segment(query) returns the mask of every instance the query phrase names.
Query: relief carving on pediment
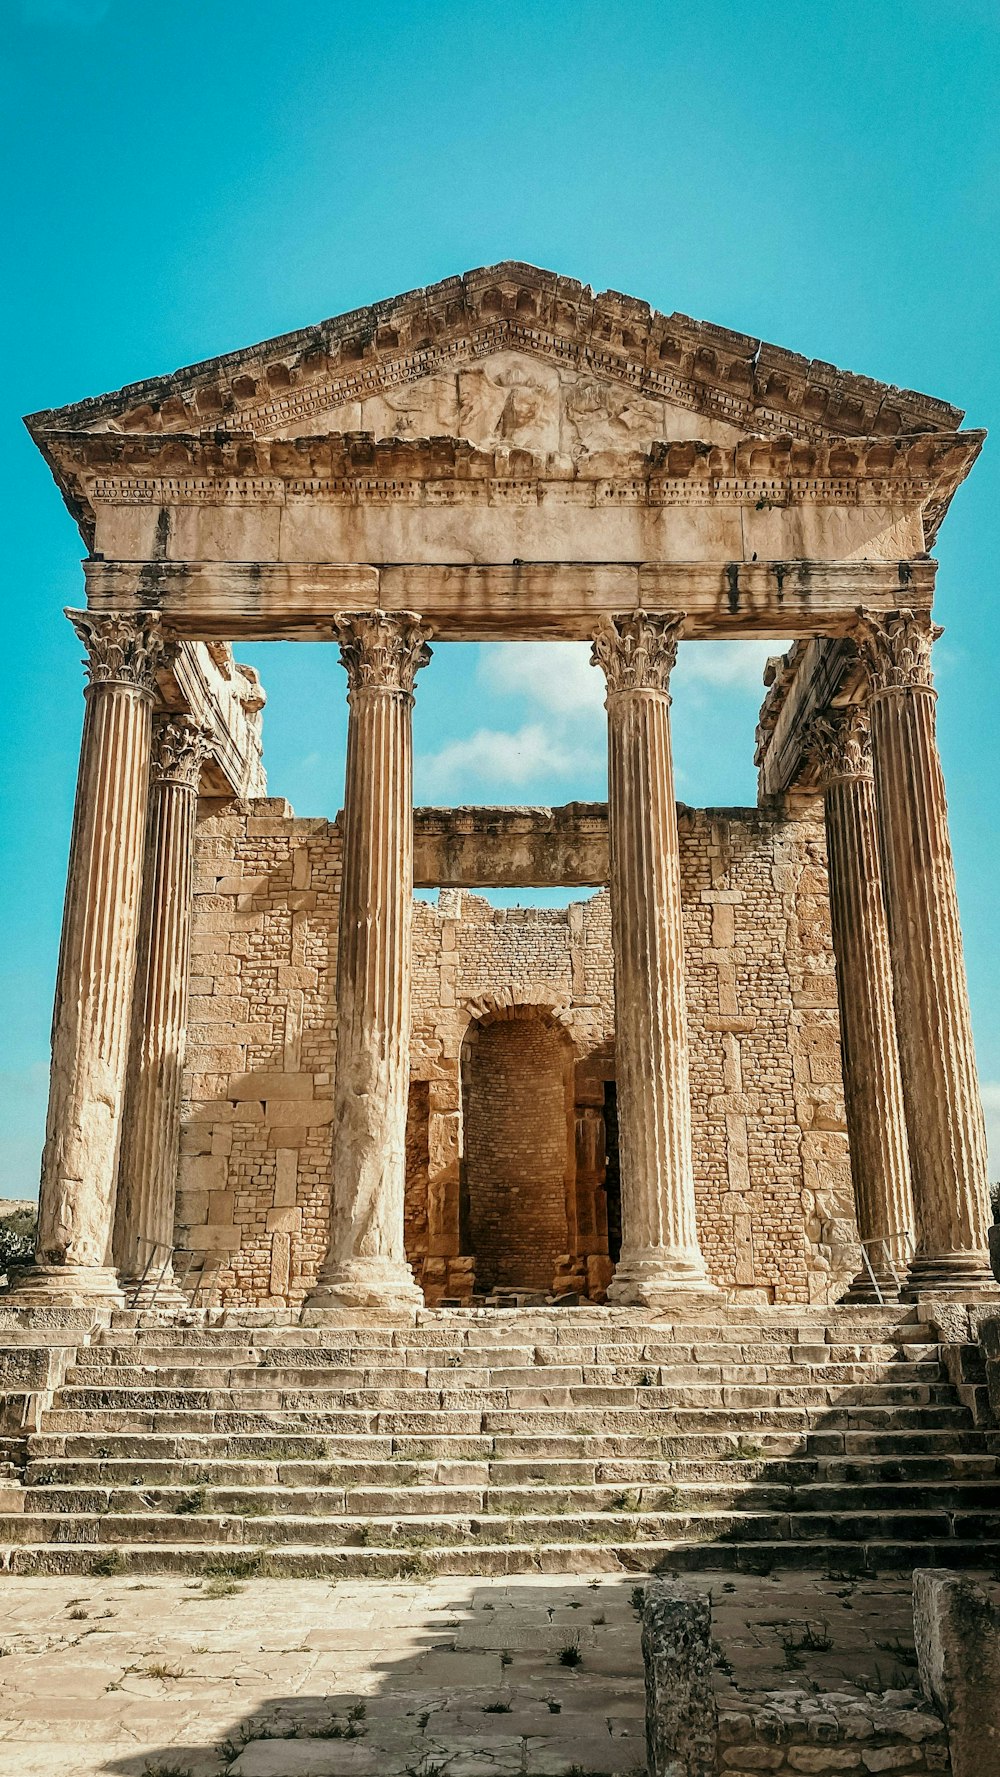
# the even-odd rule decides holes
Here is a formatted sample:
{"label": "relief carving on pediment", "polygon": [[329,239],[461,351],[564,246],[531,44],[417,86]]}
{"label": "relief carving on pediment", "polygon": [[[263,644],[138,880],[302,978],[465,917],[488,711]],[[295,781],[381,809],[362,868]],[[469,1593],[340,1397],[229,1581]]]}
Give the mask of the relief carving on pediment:
{"label": "relief carving on pediment", "polygon": [[655,440],[701,437],[712,443],[733,443],[741,434],[737,427],[701,416],[618,383],[519,352],[501,352],[451,370],[392,385],[281,427],[280,437],[360,430],[381,438],[460,437],[483,449],[508,446],[541,454],[559,454],[575,461],[598,452],[646,451]]}

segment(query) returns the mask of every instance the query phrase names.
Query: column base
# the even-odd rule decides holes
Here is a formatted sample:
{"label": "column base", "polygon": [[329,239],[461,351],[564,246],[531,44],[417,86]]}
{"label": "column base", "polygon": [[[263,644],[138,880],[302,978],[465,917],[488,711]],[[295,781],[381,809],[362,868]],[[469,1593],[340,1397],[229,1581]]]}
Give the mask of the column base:
{"label": "column base", "polygon": [[303,1316],[309,1316],[316,1310],[355,1308],[410,1310],[423,1306],[424,1298],[408,1264],[383,1258],[355,1258],[338,1263],[327,1275],[322,1274],[303,1305]]}
{"label": "column base", "polygon": [[905,1300],[912,1301],[918,1296],[937,1292],[966,1293],[973,1297],[1000,1294],[1000,1287],[992,1270],[988,1253],[984,1251],[957,1251],[934,1255],[917,1255],[912,1262],[902,1294]]}
{"label": "column base", "polygon": [[701,1254],[655,1247],[632,1254],[622,1253],[607,1291],[607,1301],[611,1304],[654,1307],[673,1302],[684,1296],[717,1296],[719,1291],[709,1278]]}
{"label": "column base", "polygon": [[115,1268],[106,1267],[36,1263],[12,1275],[10,1289],[5,1299],[11,1306],[49,1305],[70,1306],[106,1305],[124,1307],[125,1299]]}

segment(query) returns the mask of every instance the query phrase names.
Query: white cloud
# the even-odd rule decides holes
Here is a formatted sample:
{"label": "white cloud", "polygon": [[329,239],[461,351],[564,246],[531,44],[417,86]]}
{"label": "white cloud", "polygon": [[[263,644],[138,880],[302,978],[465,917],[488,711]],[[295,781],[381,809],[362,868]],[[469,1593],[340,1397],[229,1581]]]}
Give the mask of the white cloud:
{"label": "white cloud", "polygon": [[[550,712],[569,716],[602,710],[605,690],[603,673],[590,665],[590,644],[580,642],[521,642],[485,645],[480,656],[477,678],[492,692],[525,697]],[[674,685],[745,689],[764,696],[763,669],[768,657],[785,652],[788,642],[730,641],[688,641],[680,647]]]}
{"label": "white cloud", "polygon": [[603,708],[604,678],[600,670],[590,666],[590,644],[560,641],[556,642],[514,642],[483,645],[476,677],[490,690],[505,695],[521,696],[551,712],[563,715],[598,712]]}
{"label": "white cloud", "polygon": [[985,1115],[990,1162],[990,1172],[992,1179],[1000,1178],[1000,1081],[988,1082],[983,1081],[981,1085],[981,1096]]}
{"label": "white cloud", "polygon": [[698,684],[713,687],[751,690],[764,700],[763,669],[768,658],[785,652],[790,644],[786,642],[736,641],[696,641],[683,644],[680,650],[674,680],[675,686]]}
{"label": "white cloud", "polygon": [[541,723],[526,723],[515,731],[481,728],[466,739],[450,740],[435,752],[418,756],[415,767],[418,797],[478,792],[483,786],[508,790],[521,788],[546,776],[564,776],[594,767],[596,755],[591,747],[573,745],[561,734],[550,732]]}
{"label": "white cloud", "polygon": [[[531,785],[546,785],[537,793],[549,800],[574,791],[573,779],[604,779],[606,764],[605,682],[603,673],[590,665],[590,643],[561,641],[492,643],[480,648],[475,681],[483,695],[484,713],[499,718],[495,726],[484,725],[467,738],[450,740],[416,760],[418,800],[508,801],[528,797]],[[784,644],[733,641],[683,644],[673,683],[691,710],[730,701],[745,710],[748,699],[757,704],[763,696],[762,672],[767,657],[783,650]],[[689,779],[679,765],[677,781],[682,794],[689,792]]]}

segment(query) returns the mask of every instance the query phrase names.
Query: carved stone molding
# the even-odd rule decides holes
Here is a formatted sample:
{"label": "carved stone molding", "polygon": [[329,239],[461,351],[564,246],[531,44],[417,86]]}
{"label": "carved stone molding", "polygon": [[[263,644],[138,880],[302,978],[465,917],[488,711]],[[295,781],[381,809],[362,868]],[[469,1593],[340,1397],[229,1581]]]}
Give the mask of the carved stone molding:
{"label": "carved stone molding", "polygon": [[825,786],[841,779],[872,779],[874,774],[869,719],[864,707],[857,705],[816,718],[809,732],[809,751],[815,763],[819,784]]}
{"label": "carved stone molding", "polygon": [[156,613],[113,613],[101,614],[71,610],[66,613],[87,651],[85,663],[90,686],[114,684],[132,687],[152,697],[156,688],[155,673],[165,660],[168,646],[160,631],[160,619]]}
{"label": "carved stone molding", "polygon": [[610,290],[599,293],[572,279],[520,262],[506,261],[398,295],[266,342],[66,408],[31,416],[37,430],[78,425],[170,434],[233,421],[256,428],[293,421],[366,391],[389,388],[506,349],[519,349],[543,360],[582,365],[642,391],[661,392],[695,412],[718,413],[747,429],[748,422],[810,435],[943,430],[961,423],[961,410],[920,393],[881,383],[682,314],[661,315],[642,300]]}
{"label": "carved stone molding", "polygon": [[211,729],[185,716],[166,715],[155,719],[153,731],[152,756],[152,783],[174,783],[180,787],[197,790],[201,769],[211,741]]}
{"label": "carved stone molding", "polygon": [[933,690],[933,679],[931,663],[932,645],[944,631],[926,613],[904,608],[883,615],[860,608],[856,638],[873,694],[902,689]]}
{"label": "carved stone molding", "polygon": [[333,630],[340,645],[341,660],[348,674],[349,697],[359,690],[385,690],[412,699],[416,673],[432,658],[428,640],[430,631],[415,612],[371,612],[337,614]]}
{"label": "carved stone molding", "polygon": [[603,620],[594,635],[591,663],[604,671],[609,695],[636,690],[654,690],[669,696],[670,675],[676,663],[678,645],[684,630],[685,618],[682,612],[652,615],[642,610]]}

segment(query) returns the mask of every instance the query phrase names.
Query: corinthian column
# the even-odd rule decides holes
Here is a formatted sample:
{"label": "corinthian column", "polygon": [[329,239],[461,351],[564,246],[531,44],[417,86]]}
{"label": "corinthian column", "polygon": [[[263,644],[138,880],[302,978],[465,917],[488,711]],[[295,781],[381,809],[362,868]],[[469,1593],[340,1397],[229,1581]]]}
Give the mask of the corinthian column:
{"label": "corinthian column", "polygon": [[931,670],[931,644],[939,632],[927,616],[903,610],[883,616],[862,612],[858,638],[869,679],[869,701],[905,1108],[909,1142],[917,1244],[910,1289],[970,1287],[992,1282],[988,1259],[988,1178],[984,1122],[980,1101],[943,778],[936,740],[935,701]]}
{"label": "corinthian column", "polygon": [[349,716],[337,974],[337,1048],[334,1096],[332,1208],[328,1249],[308,1305],[413,1305],[423,1300],[405,1258],[403,1233],[406,1119],[409,1067],[412,894],[412,711],[415,674],[430,658],[426,630],[413,613],[372,612],[338,617],[336,631],[349,683]]}
{"label": "corinthian column", "polygon": [[53,1017],[51,1078],[35,1263],[18,1287],[20,1299],[72,1303],[95,1299],[122,1301],[110,1259],[117,1158],[138,937],[148,790],[151,718],[156,668],[165,652],[154,615],[69,613],[70,619],[87,649],[88,684]]}
{"label": "corinthian column", "polygon": [[685,619],[681,616],[635,613],[604,621],[595,636],[592,659],[605,673],[608,688],[610,879],[615,980],[616,1056],[621,1168],[622,1250],[607,1298],[620,1303],[652,1304],[678,1291],[709,1287],[696,1229],[691,1150],[688,1049],[684,978],[678,837],[669,727],[669,681]]}
{"label": "corinthian column", "polygon": [[154,722],[145,907],[145,933],[136,991],[115,1219],[115,1256],[121,1278],[135,1284],[149,1264],[148,1297],[154,1290],[157,1305],[182,1300],[173,1282],[171,1261],[179,1146],[182,1073],[186,1035],[192,882],[192,848],[200,773],[207,748],[208,732],[186,716],[163,716]]}
{"label": "corinthian column", "polygon": [[[880,865],[874,779],[868,719],[864,710],[854,707],[813,725],[813,749],[824,794],[832,927],[840,1017],[842,1057],[851,1167],[859,1233],[883,1297],[898,1294],[898,1275],[910,1256],[899,1237],[912,1227],[912,1204],[903,1095],[893,999],[892,969]],[[851,1300],[875,1299],[869,1271],[863,1264],[848,1294]]]}

